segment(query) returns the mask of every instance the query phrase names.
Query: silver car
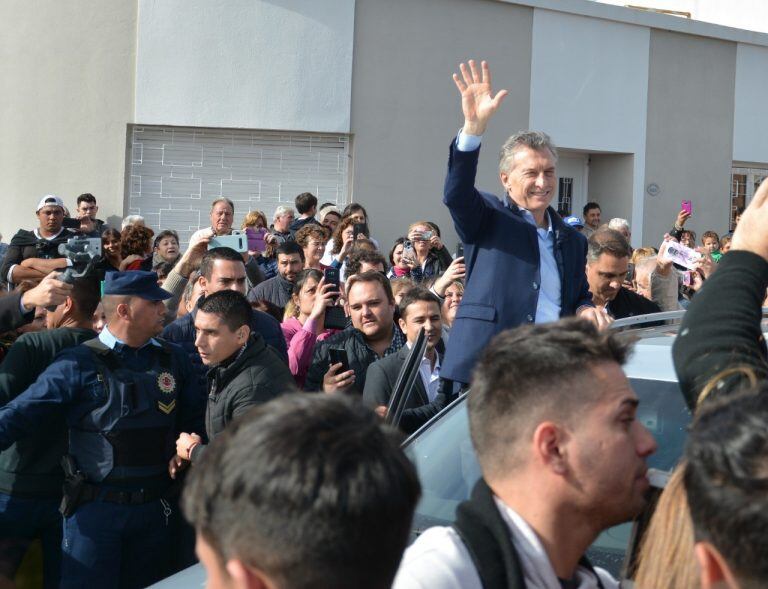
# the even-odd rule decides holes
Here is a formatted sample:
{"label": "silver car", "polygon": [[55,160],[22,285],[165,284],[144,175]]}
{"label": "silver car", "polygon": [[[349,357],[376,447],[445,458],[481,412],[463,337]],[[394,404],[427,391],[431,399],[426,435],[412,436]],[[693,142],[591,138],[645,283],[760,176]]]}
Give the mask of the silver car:
{"label": "silver car", "polygon": [[[647,461],[649,468],[671,472],[681,456],[691,415],[680,392],[672,360],[671,349],[683,312],[671,312],[631,318],[614,322],[614,329],[630,330],[639,338],[633,354],[624,369],[640,401],[637,417],[656,438],[658,449]],[[480,476],[480,471],[470,439],[466,409],[466,395],[455,401],[406,440],[404,447],[406,453],[416,466],[422,486],[422,498],[416,509],[412,530],[413,538],[429,527],[451,525],[455,518],[455,511],[459,503],[468,498],[471,490]],[[588,551],[588,556],[593,564],[607,570],[616,578],[620,577],[631,534],[632,524],[626,523],[604,531]],[[178,589],[204,586],[205,570],[198,564],[152,586],[158,589]],[[669,324],[658,326],[659,320],[667,320]]]}

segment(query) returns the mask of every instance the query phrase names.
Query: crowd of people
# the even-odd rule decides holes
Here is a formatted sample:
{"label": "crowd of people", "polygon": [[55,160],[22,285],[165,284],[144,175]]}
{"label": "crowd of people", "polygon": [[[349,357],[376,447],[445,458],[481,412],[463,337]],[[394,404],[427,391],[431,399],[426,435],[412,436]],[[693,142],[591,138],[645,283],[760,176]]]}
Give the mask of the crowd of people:
{"label": "crowd of people", "polygon": [[[768,183],[761,187],[733,233],[703,232],[700,243],[685,225],[693,215],[684,207],[656,243],[633,248],[630,222],[616,217],[603,224],[600,204],[590,201],[579,216],[555,209],[557,149],[546,133],[530,131],[514,134],[502,147],[498,168],[503,198],[474,188],[482,136],[507,93],[492,91],[488,64],[469,61],[454,78],[466,121],[452,144],[443,199],[462,243],[451,253],[436,222],[416,218],[395,239],[375,234],[375,224],[361,204],[320,203],[313,193],[296,195],[294,207],[278,206],[269,221],[264,211],[238,211],[226,196],[211,202],[210,225],[194,232],[185,248],[174,228],[149,228],[139,215],[127,216],[119,229],[103,224],[93,194],[79,195],[72,216],[60,196],[46,194],[37,205],[38,227],[14,234],[0,262],[0,278],[7,286],[0,299],[0,580],[11,583],[33,539],[42,542],[45,586],[143,587],[195,562],[194,545],[214,587],[574,587],[617,587],[609,574],[592,566],[583,554],[601,531],[635,517],[645,507],[646,460],[657,444],[635,417],[638,401],[622,369],[632,344],[609,327],[616,319],[689,308],[674,348],[682,392],[695,417],[688,448],[653,517],[679,517],[685,533],[651,525],[637,577],[640,587],[758,587],[768,580],[760,555],[768,414],[761,388],[768,371],[759,310],[768,288]],[[404,553],[420,485],[394,431],[383,425],[401,370],[422,331],[427,345],[398,427],[405,435],[417,430],[458,396],[467,394],[470,432],[483,476],[457,512],[455,526],[428,530]],[[82,239],[97,240],[102,250],[83,276],[65,281],[63,272],[80,267],[60,246]],[[672,243],[696,250],[696,263],[684,268],[666,253]],[[667,568],[652,564],[661,552],[679,557]]]}

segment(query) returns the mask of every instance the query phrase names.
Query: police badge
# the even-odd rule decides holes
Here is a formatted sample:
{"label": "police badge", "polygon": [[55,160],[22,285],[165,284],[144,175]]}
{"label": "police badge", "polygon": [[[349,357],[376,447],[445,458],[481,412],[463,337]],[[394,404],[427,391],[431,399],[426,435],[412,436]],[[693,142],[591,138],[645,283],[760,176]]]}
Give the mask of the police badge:
{"label": "police badge", "polygon": [[168,372],[163,372],[159,374],[157,381],[158,386],[161,392],[168,394],[173,393],[176,387],[176,382],[172,374]]}

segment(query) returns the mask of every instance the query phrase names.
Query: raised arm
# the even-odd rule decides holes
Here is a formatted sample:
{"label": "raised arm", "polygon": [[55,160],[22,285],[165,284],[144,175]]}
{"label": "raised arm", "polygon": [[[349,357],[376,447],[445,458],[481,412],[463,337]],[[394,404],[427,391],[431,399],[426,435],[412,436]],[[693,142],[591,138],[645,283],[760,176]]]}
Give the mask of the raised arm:
{"label": "raised arm", "polygon": [[681,388],[690,408],[695,408],[702,393],[707,389],[721,394],[768,378],[768,362],[766,358],[766,347],[761,328],[761,309],[768,285],[768,209],[768,181],[764,181],[744,213],[733,237],[731,251],[723,257],[716,272],[703,286],[694,298],[684,318],[673,348],[674,361]]}
{"label": "raised arm", "polygon": [[480,136],[485,132],[489,120],[499,107],[508,91],[502,90],[494,94],[492,89],[490,70],[487,63],[483,61],[479,70],[475,61],[471,60],[467,64],[460,64],[461,76],[454,73],[453,78],[460,93],[464,120],[460,141],[453,143],[444,190],[444,202],[448,207],[454,220],[457,231],[463,242],[473,243],[485,224],[485,215],[489,206],[474,187],[479,149]]}

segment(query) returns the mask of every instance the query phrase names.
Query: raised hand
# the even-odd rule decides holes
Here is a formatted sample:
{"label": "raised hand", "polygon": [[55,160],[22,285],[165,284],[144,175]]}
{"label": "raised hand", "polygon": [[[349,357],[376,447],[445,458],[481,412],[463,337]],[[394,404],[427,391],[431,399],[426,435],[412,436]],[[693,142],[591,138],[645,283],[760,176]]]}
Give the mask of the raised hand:
{"label": "raised hand", "polygon": [[498,108],[508,93],[507,90],[500,90],[494,96],[491,85],[491,76],[487,62],[481,61],[481,71],[474,60],[469,60],[468,65],[460,63],[461,78],[458,74],[453,74],[453,79],[461,94],[462,100],[462,107],[465,120],[463,132],[472,135],[482,135],[486,129],[488,121]]}

